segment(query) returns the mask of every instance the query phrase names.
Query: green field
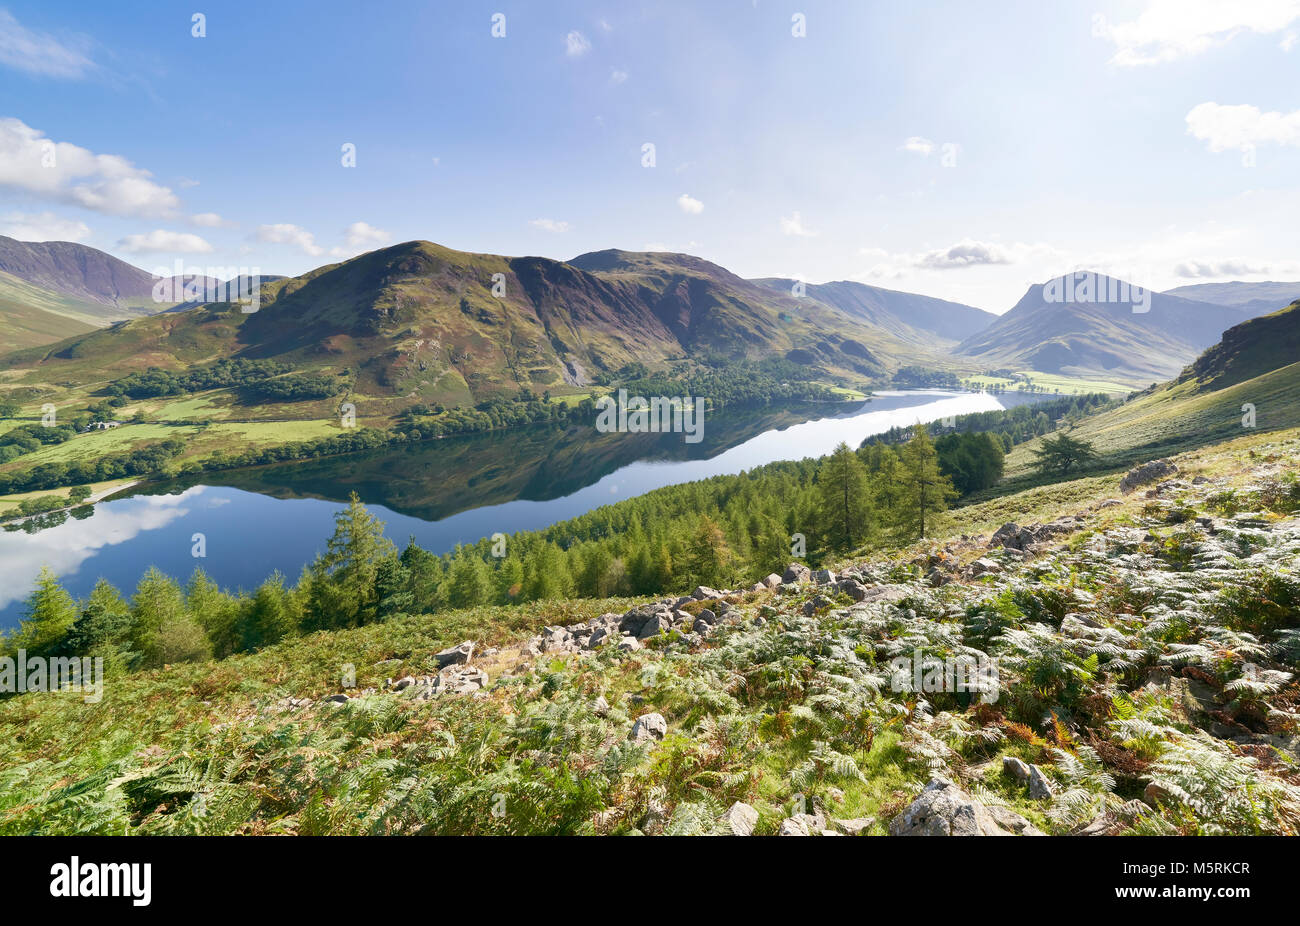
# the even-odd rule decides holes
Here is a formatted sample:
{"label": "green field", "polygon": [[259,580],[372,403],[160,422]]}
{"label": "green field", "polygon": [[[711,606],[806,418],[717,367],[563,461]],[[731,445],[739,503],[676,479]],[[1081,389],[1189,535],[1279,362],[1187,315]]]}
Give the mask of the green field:
{"label": "green field", "polygon": [[[1125,394],[1147,384],[1128,384],[1098,379],[1079,378],[1031,370],[1015,371],[1032,380],[1035,385],[1045,388],[1049,392],[1058,392],[1065,394],[1097,392],[1111,394]],[[1006,377],[998,377],[979,374],[964,377],[965,381],[982,386],[999,386],[1014,391],[1022,382]]]}

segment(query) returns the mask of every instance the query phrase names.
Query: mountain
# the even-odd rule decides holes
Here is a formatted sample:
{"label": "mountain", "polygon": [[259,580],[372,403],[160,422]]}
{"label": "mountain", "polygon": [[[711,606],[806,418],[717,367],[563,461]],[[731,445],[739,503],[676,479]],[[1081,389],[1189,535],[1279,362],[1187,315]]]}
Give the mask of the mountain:
{"label": "mountain", "polygon": [[[1125,465],[1263,431],[1300,427],[1300,300],[1284,309],[1239,324],[1225,331],[1221,340],[1200,355],[1172,381],[1146,389],[1117,408],[1082,419],[1070,435],[1091,442],[1109,465]],[[1006,461],[1009,476],[1028,471],[1037,441],[1016,447]]]}
{"label": "mountain", "polygon": [[1284,308],[1270,314],[1251,319],[1225,331],[1220,342],[1207,350],[1180,376],[1178,382],[1195,381],[1199,391],[1225,388],[1296,363],[1300,358],[1300,299]]}
{"label": "mountain", "polygon": [[1300,282],[1233,282],[1188,285],[1169,290],[1166,294],[1235,308],[1250,317],[1271,313],[1300,298]]}
{"label": "mountain", "polygon": [[157,310],[153,299],[154,277],[150,273],[94,248],[71,242],[25,242],[0,235],[0,271],[43,290],[63,296],[86,307],[88,311],[108,320],[115,320]]}
{"label": "mountain", "polygon": [[1099,377],[1132,385],[1141,385],[1172,378],[1202,350],[1218,340],[1223,331],[1240,321],[1241,313],[1234,309],[1161,293],[1139,290],[1122,281],[1099,274],[1075,273],[1031,287],[1016,305],[981,332],[963,340],[956,348],[957,354],[973,358],[991,367]]}
{"label": "mountain", "polygon": [[419,240],[378,250],[292,278],[262,283],[259,312],[246,313],[224,302],[130,320],[44,348],[9,356],[3,365],[29,369],[30,381],[94,382],[150,366],[178,369],[223,357],[278,358],[300,369],[351,375],[356,393],[376,401],[375,410],[395,410],[415,401],[460,406],[563,384],[581,386],[634,362],[652,365],[689,359],[781,357],[832,374],[881,379],[902,364],[935,357],[924,349],[822,302],[785,296],[743,279],[714,264],[686,255],[600,251],[568,261],[460,252]]}
{"label": "mountain", "polygon": [[[805,284],[805,292],[808,297],[839,309],[850,316],[887,330],[901,339],[920,344],[934,345],[936,336],[942,342],[956,343],[986,328],[998,318],[995,314],[967,305],[937,298],[886,289],[850,281],[839,281],[822,284]],[[760,285],[789,294],[796,281],[782,278],[766,278],[751,281]]]}
{"label": "mountain", "polygon": [[86,306],[53,292],[41,289],[7,273],[0,272],[0,353],[49,343],[92,330],[104,322],[88,311]]}

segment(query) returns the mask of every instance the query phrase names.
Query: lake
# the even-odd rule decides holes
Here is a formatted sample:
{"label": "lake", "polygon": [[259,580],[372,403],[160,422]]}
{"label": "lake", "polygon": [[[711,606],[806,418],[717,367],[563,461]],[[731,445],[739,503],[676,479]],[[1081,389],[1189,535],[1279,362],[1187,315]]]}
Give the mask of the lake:
{"label": "lake", "polygon": [[[841,440],[853,446],[890,428],[1042,400],[1046,395],[913,391],[878,393],[866,402],[745,410],[724,409],[707,417],[701,443],[686,444],[681,434],[600,434],[592,424],[536,427],[438,440],[368,453],[202,475],[201,481],[138,485],[95,505],[92,513],[38,530],[0,531],[0,628],[15,627],[42,564],[54,569],[73,596],[84,597],[101,576],[128,595],[149,565],[183,580],[199,566],[225,588],[252,589],[276,569],[292,582],[324,546],[333,529],[333,518],[353,490],[386,524],[386,534],[401,547],[409,537],[436,554],[499,532],[540,529],[601,506],[666,486],[751,469],[771,462],[827,455]],[[205,557],[193,556],[194,534],[204,534]]]}

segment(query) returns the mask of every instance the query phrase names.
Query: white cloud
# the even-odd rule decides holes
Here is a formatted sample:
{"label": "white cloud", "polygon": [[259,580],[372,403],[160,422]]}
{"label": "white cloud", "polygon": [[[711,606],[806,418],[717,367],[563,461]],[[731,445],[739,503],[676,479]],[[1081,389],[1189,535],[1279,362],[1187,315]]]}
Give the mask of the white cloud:
{"label": "white cloud", "polygon": [[923,157],[927,157],[932,153],[935,148],[935,143],[929,139],[919,136],[911,136],[899,148],[899,150],[917,154]]}
{"label": "white cloud", "polygon": [[324,249],[316,244],[314,235],[297,225],[286,223],[259,226],[257,234],[257,239],[262,242],[288,245],[294,247],[311,256],[318,256],[324,253]]}
{"label": "white cloud", "polygon": [[1008,265],[1036,261],[1048,261],[1055,264],[1061,263],[1064,256],[1054,248],[1044,244],[982,242],[974,239],[965,238],[948,247],[916,252],[891,252],[878,248],[863,248],[858,252],[872,262],[868,269],[857,277],[861,279],[895,279],[911,275],[917,271],[942,271],[982,266]]}
{"label": "white cloud", "polygon": [[49,211],[34,214],[30,213],[12,212],[0,217],[0,234],[25,241],[80,241],[89,235],[91,230],[85,223],[60,217]]}
{"label": "white cloud", "polygon": [[135,254],[154,253],[185,253],[192,254],[213,252],[213,247],[206,240],[194,234],[175,232],[159,229],[143,234],[128,235],[119,241],[118,247],[127,252]]}
{"label": "white cloud", "polygon": [[1188,112],[1186,119],[1189,134],[1206,142],[1209,150],[1213,152],[1239,149],[1251,145],[1266,143],[1285,145],[1300,145],[1300,109],[1290,113],[1262,112],[1253,105],[1223,105],[1207,101],[1198,105]]}
{"label": "white cloud", "polygon": [[330,252],[332,256],[348,257],[383,246],[392,238],[391,233],[362,221],[351,223],[345,231],[344,245],[332,248]]}
{"label": "white cloud", "polygon": [[196,225],[203,227],[222,227],[229,224],[218,214],[209,212],[207,213],[201,213],[191,216],[191,221]]}
{"label": "white cloud", "polygon": [[791,217],[783,217],[779,220],[782,233],[789,236],[811,237],[815,237],[818,233],[809,229],[805,228],[802,222],[800,213],[796,210]]}
{"label": "white cloud", "polygon": [[579,31],[573,30],[568,33],[565,38],[566,50],[566,55],[573,57],[578,57],[584,55],[591,49],[591,45],[588,39]]}
{"label": "white cloud", "polygon": [[1300,0],[1151,0],[1136,20],[1112,25],[1099,17],[1094,19],[1094,33],[1112,42],[1117,47],[1111,63],[1127,67],[1157,64],[1197,55],[1227,42],[1242,32],[1269,34],[1280,32],[1300,18]]}
{"label": "white cloud", "polygon": [[700,214],[704,209],[704,204],[699,200],[692,197],[688,193],[683,193],[678,197],[677,202],[678,206],[684,213],[691,214]]}
{"label": "white cloud", "polygon": [[1176,266],[1174,271],[1177,276],[1185,278],[1216,278],[1261,275],[1270,273],[1269,265],[1238,259],[1185,261]]}
{"label": "white cloud", "polygon": [[1298,38],[1296,33],[1293,31],[1287,33],[1279,43],[1279,47],[1285,52],[1289,53],[1295,46]]}
{"label": "white cloud", "polygon": [[624,70],[614,69],[611,73],[610,80],[611,84],[618,85],[624,83],[628,77],[628,72]]}
{"label": "white cloud", "polygon": [[51,35],[30,30],[20,24],[8,11],[0,9],[0,63],[36,76],[72,79],[82,78],[95,67],[87,53],[89,41],[81,36],[64,42]]}
{"label": "white cloud", "polygon": [[981,242],[969,239],[963,240],[947,248],[928,251],[915,259],[914,266],[924,269],[952,269],[983,265],[1010,264],[1015,260],[1006,249],[998,244]]}
{"label": "white cloud", "polygon": [[562,233],[567,232],[570,228],[570,223],[563,221],[558,221],[547,218],[539,218],[530,221],[530,225],[545,231],[555,233]]}
{"label": "white cloud", "polygon": [[0,119],[0,186],[43,198],[72,204],[107,214],[138,217],[162,217],[174,214],[180,202],[172,190],[151,180],[151,174],[119,156],[93,153],[88,150],[66,142],[54,142],[39,131],[14,118]]}

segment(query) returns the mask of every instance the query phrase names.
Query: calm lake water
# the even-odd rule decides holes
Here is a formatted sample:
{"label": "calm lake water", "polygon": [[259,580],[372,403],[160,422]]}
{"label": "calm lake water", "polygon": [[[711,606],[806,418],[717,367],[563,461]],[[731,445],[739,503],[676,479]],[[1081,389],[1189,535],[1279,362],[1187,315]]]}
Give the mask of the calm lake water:
{"label": "calm lake water", "polygon": [[[743,471],[775,461],[826,455],[842,440],[853,446],[892,427],[1024,404],[1047,396],[922,392],[884,392],[863,403],[720,412],[706,419],[703,442],[687,445],[680,434],[600,434],[591,424],[564,428],[546,426],[427,442],[395,450],[203,475],[203,481],[138,486],[95,505],[92,514],[32,532],[0,531],[0,627],[14,627],[42,564],[57,572],[73,596],[84,597],[101,576],[128,594],[149,565],[184,580],[199,566],[224,587],[252,589],[275,569],[293,580],[326,544],[335,516],[353,490],[387,525],[386,534],[401,547],[412,535],[422,547],[440,553],[498,532],[539,529],[604,505],[664,486]],[[206,557],[191,555],[195,533],[205,535]]]}

